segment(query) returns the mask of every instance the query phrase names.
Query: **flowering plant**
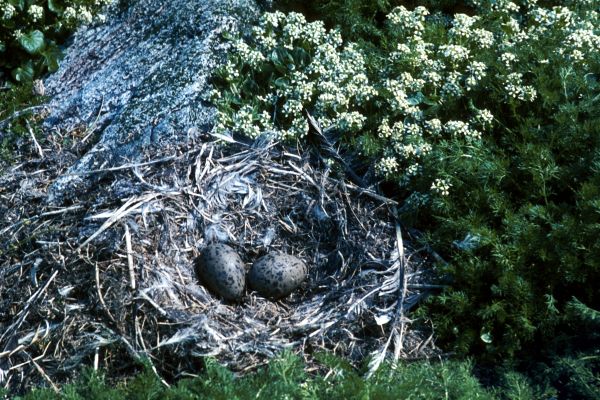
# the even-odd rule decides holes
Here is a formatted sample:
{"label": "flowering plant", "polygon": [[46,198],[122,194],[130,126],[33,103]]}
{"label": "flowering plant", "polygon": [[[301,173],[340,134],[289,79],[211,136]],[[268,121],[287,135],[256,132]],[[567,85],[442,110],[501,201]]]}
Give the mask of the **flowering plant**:
{"label": "flowering plant", "polygon": [[102,22],[104,16],[98,13],[102,7],[112,2],[112,0],[0,0],[0,78],[4,74],[11,74],[13,79],[18,82],[29,81],[47,70],[52,71],[57,70],[60,53],[58,46],[74,28],[80,24],[89,24],[95,19]]}
{"label": "flowering plant", "polygon": [[386,14],[385,22],[348,15],[334,22],[355,42],[343,42],[337,30],[327,31],[322,22],[307,22],[298,14],[267,13],[248,40],[237,39],[227,65],[218,72],[213,100],[218,110],[217,130],[235,130],[253,137],[269,129],[285,140],[303,140],[307,127],[302,110],[307,108],[323,127],[334,127],[342,133],[343,144],[368,159],[379,179],[392,183],[404,205],[400,210],[405,224],[415,226],[425,233],[423,239],[451,262],[438,266],[442,275],[449,277],[451,285],[443,294],[432,298],[421,311],[434,320],[438,333],[459,351],[511,358],[535,340],[550,348],[574,296],[583,304],[594,305],[600,300],[592,287],[584,283],[600,279],[598,188],[600,184],[600,114],[600,44],[598,0],[564,1],[546,7],[536,0],[469,0],[468,13],[442,14],[420,6],[387,8],[379,2],[366,2]]}
{"label": "flowering plant", "polygon": [[254,138],[265,130],[274,131],[279,139],[303,138],[309,129],[303,109],[313,109],[321,125],[327,127],[333,125],[346,132],[357,132],[362,128],[366,118],[363,113],[368,102],[377,92],[371,85],[366,75],[363,55],[353,43],[343,47],[341,35],[336,31],[326,31],[323,23],[319,21],[308,23],[302,14],[265,13],[259,25],[254,28],[249,44],[242,39],[236,39],[233,44],[233,54],[217,75],[217,85],[226,90],[214,90],[212,100],[218,107],[218,121],[217,130],[233,129]]}

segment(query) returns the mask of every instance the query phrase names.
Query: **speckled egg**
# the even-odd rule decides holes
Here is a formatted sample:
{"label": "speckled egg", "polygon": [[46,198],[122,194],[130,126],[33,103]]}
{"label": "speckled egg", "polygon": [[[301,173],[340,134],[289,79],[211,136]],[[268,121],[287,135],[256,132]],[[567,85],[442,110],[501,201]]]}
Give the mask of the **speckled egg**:
{"label": "speckled egg", "polygon": [[306,279],[308,271],[306,264],[301,260],[294,256],[281,252],[272,252],[262,257],[253,264],[248,276],[248,285],[264,297],[278,299],[286,296],[299,287],[302,282]]}
{"label": "speckled egg", "polygon": [[234,249],[224,244],[211,244],[204,248],[197,260],[196,265],[196,273],[201,282],[213,292],[225,299],[234,301],[239,300],[243,296],[245,283],[245,271],[244,264],[239,256]]}

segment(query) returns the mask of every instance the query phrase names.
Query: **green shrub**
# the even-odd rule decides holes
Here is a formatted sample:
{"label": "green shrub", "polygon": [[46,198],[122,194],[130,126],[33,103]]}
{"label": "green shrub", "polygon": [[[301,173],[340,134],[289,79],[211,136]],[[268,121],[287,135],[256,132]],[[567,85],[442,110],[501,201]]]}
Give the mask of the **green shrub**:
{"label": "green shrub", "polygon": [[[270,361],[268,366],[244,377],[237,377],[230,371],[213,360],[207,359],[205,370],[195,378],[181,379],[168,388],[148,369],[131,380],[121,382],[117,385],[109,385],[103,377],[92,371],[87,372],[75,383],[65,386],[58,395],[49,389],[36,389],[24,396],[21,400],[60,399],[78,400],[159,399],[181,400],[190,399],[363,399],[391,400],[402,399],[492,399],[497,398],[484,388],[472,374],[470,362],[421,362],[396,366],[386,365],[368,380],[344,361],[330,355],[320,355],[322,373],[311,375],[305,371],[305,364],[296,356],[285,354]],[[500,394],[516,389],[511,386],[497,389]]]}
{"label": "green shrub", "polygon": [[[405,202],[401,210],[403,221],[425,232],[422,240],[433,246],[450,263],[437,265],[440,275],[449,277],[450,288],[429,301],[419,312],[433,321],[443,343],[458,352],[477,355],[480,360],[507,361],[557,349],[557,338],[567,336],[568,326],[577,323],[566,309],[574,295],[583,304],[597,310],[600,300],[593,283],[600,279],[600,127],[600,47],[598,1],[565,1],[560,7],[527,0],[517,2],[480,0],[468,2],[476,14],[432,14],[422,6],[410,10],[401,5],[392,9],[382,21],[365,17],[369,10],[387,10],[388,2],[370,2],[345,18],[357,18],[377,39],[355,43],[342,41],[337,30],[329,31],[318,21],[307,23],[300,14],[267,13],[249,38],[234,39],[234,50],[227,65],[218,72],[213,100],[218,108],[218,131],[234,130],[253,137],[268,129],[284,140],[302,140],[308,128],[302,109],[308,109],[324,127],[331,127],[341,133],[341,145],[371,160],[376,174],[397,187],[396,194]],[[356,7],[357,1],[341,2]],[[321,2],[322,7],[337,3]]]}
{"label": "green shrub", "polygon": [[101,21],[104,17],[98,13],[104,5],[109,4],[113,0],[0,0],[0,79],[4,74],[7,80],[9,75],[17,82],[29,81],[47,71],[55,71],[58,67],[60,52],[59,47],[77,25],[91,23],[94,18]]}
{"label": "green shrub", "polygon": [[0,91],[0,173],[2,173],[6,163],[9,164],[15,160],[15,154],[21,149],[21,153],[30,146],[23,146],[24,142],[30,141],[30,129],[36,136],[37,140],[43,143],[43,138],[40,125],[41,119],[34,111],[35,107],[40,104],[46,99],[42,96],[35,96],[32,92],[32,82],[24,82],[18,85],[12,85]]}

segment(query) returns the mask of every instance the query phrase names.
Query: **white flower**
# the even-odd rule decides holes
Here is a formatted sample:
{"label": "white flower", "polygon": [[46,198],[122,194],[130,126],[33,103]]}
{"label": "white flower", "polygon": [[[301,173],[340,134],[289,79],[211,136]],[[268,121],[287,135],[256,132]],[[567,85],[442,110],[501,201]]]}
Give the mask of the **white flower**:
{"label": "white flower", "polygon": [[480,48],[485,49],[491,48],[494,44],[494,37],[493,33],[484,29],[474,29],[472,33],[472,38],[475,45]]}
{"label": "white flower", "polygon": [[44,12],[44,8],[40,6],[36,5],[31,5],[28,10],[28,13],[33,21],[37,21],[41,19],[43,16]]}
{"label": "white flower", "polygon": [[77,18],[77,11],[72,7],[66,7],[63,13],[63,18],[69,22],[72,22],[76,20]]}
{"label": "white flower", "polygon": [[270,27],[275,28],[279,27],[279,22],[285,19],[285,15],[281,12],[277,11],[277,12],[263,14],[261,21],[261,26],[266,26]]}
{"label": "white flower", "polygon": [[439,135],[442,131],[442,124],[440,120],[436,118],[435,118],[425,122],[425,127],[426,131],[430,133],[431,135],[435,136]]}
{"label": "white flower", "polygon": [[452,184],[447,181],[443,179],[438,178],[433,182],[431,186],[431,190],[435,193],[443,196],[447,196],[449,195],[449,191],[452,185]]}
{"label": "white flower", "polygon": [[453,63],[458,63],[467,60],[469,57],[469,51],[466,47],[458,45],[454,45],[443,45],[439,48],[443,56],[449,60]]}
{"label": "white flower", "polygon": [[309,130],[309,125],[305,118],[301,116],[299,116],[293,120],[290,128],[287,133],[289,137],[298,138],[302,138],[306,136]]}
{"label": "white flower", "polygon": [[261,63],[265,61],[265,56],[259,51],[253,49],[246,43],[241,39],[234,42],[234,47],[241,59],[249,65],[254,68],[258,67]]}
{"label": "white flower", "polygon": [[523,85],[522,80],[522,73],[510,73],[506,78],[505,85],[504,87],[509,97],[511,97],[518,100],[532,102],[537,96],[537,91],[531,86]]}
{"label": "white flower", "polygon": [[475,76],[479,79],[483,78],[486,74],[485,72],[487,68],[484,62],[474,61],[467,67],[467,71],[471,74]]}
{"label": "white flower", "polygon": [[441,95],[443,99],[446,99],[456,97],[461,97],[463,94],[463,90],[458,81],[460,75],[459,73],[457,77],[455,74],[450,74],[447,78],[445,83],[443,85],[441,91]]}
{"label": "white flower", "polygon": [[358,112],[341,113],[339,116],[338,126],[341,130],[346,131],[355,132],[361,130],[367,118],[363,115]]}
{"label": "white flower", "polygon": [[492,10],[501,12],[507,14],[514,13],[518,13],[520,9],[518,5],[510,1],[506,0],[497,0],[492,2]]}
{"label": "white flower", "polygon": [[473,25],[478,19],[478,17],[471,17],[465,14],[455,14],[452,23],[452,27],[449,31],[450,36],[453,36],[461,38],[468,38],[472,34],[471,29]]}
{"label": "white flower", "polygon": [[419,136],[422,134],[422,130],[420,126],[418,124],[412,123],[408,123],[404,125],[405,129],[407,135],[414,136]]}
{"label": "white flower", "polygon": [[520,25],[518,21],[514,18],[510,17],[507,22],[503,25],[507,30],[513,34],[516,34],[520,32]]}
{"label": "white flower", "polygon": [[501,62],[504,64],[506,68],[510,68],[513,65],[517,59],[516,55],[512,53],[506,52],[507,53],[503,53],[500,57]]}
{"label": "white flower", "polygon": [[226,79],[231,80],[237,79],[239,76],[239,71],[236,65],[230,60],[229,59],[225,65]]}
{"label": "white flower", "polygon": [[78,10],[78,13],[77,20],[84,24],[88,24],[92,22],[93,17],[92,14],[86,7],[80,6]]}
{"label": "white flower", "polygon": [[16,12],[16,9],[12,4],[8,3],[4,3],[1,8],[2,14],[2,19],[4,20],[8,20],[12,19],[12,18]]}
{"label": "white flower", "polygon": [[255,122],[255,112],[251,105],[245,105],[233,115],[233,129],[246,135],[251,138],[255,138],[259,136],[261,132],[259,126]]}
{"label": "white flower", "polygon": [[392,136],[392,130],[389,125],[389,122],[387,118],[384,118],[379,126],[377,131],[378,133],[378,137],[382,139],[389,138]]}
{"label": "white flower", "polygon": [[414,37],[420,37],[425,29],[425,17],[430,13],[426,8],[421,6],[417,7],[412,11],[408,11],[404,6],[398,6],[392,10],[392,11],[387,17],[391,24],[397,27],[400,31],[411,35]]}
{"label": "white flower", "polygon": [[384,157],[376,164],[375,168],[377,173],[381,176],[388,177],[396,173],[398,170],[399,165],[395,157]]}
{"label": "white flower", "polygon": [[426,83],[427,83],[435,87],[439,86],[442,80],[442,76],[437,72],[428,70],[423,73],[423,77]]}
{"label": "white flower", "polygon": [[303,105],[299,100],[290,99],[284,104],[283,108],[283,112],[284,116],[289,117],[296,117],[300,115],[302,115]]}
{"label": "white flower", "polygon": [[494,118],[493,114],[488,110],[486,109],[480,109],[482,110],[477,110],[477,111],[476,115],[472,118],[472,123],[475,124],[479,125],[485,128],[487,128],[491,127],[493,122]]}

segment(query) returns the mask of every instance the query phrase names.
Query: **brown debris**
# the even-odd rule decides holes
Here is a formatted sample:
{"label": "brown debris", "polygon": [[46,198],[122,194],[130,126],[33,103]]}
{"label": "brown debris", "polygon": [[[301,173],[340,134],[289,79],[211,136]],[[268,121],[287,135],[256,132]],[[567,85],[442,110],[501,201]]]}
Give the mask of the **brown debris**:
{"label": "brown debris", "polygon": [[[70,151],[60,146],[62,136],[51,136],[41,143],[33,143],[28,160],[4,170],[0,180],[0,386],[15,392],[40,384],[60,386],[86,365],[106,369],[109,375],[127,374],[139,359],[148,359],[157,374],[166,381],[197,370],[203,356],[213,356],[237,371],[250,371],[285,348],[301,353],[310,361],[310,353],[327,349],[358,363],[371,356],[371,371],[384,359],[414,359],[438,354],[430,332],[415,328],[409,312],[429,291],[425,258],[410,249],[395,218],[394,201],[335,177],[330,169],[313,166],[307,151],[293,150],[263,138],[252,144],[189,143],[181,148],[149,148],[144,162],[93,172],[104,175],[100,184],[73,204],[63,208],[50,207],[43,201],[47,188],[64,170]],[[269,251],[284,251],[303,260],[309,268],[308,280],[291,295],[275,303],[248,291],[242,303],[224,303],[198,283],[193,264],[203,246],[210,242],[225,242],[236,250],[248,266]]]}

